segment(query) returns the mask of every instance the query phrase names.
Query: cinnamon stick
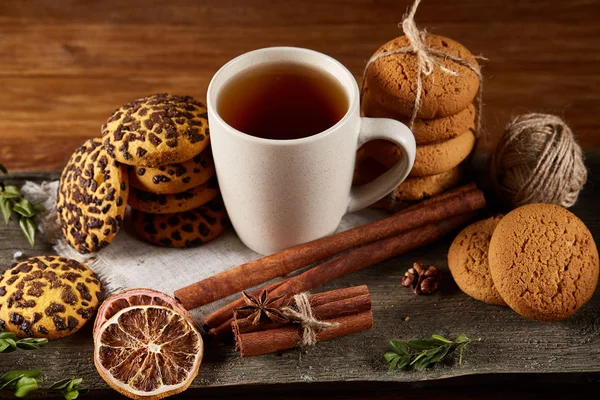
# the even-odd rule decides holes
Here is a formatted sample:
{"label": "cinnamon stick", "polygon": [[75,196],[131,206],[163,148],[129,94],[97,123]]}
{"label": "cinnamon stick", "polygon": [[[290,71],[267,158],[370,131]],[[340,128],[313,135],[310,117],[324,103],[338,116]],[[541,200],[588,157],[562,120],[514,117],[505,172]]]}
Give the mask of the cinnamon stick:
{"label": "cinnamon stick", "polygon": [[[340,297],[340,292],[346,291],[346,289],[341,289],[324,292],[318,295],[309,295],[309,299],[314,317],[319,320],[325,320],[338,317],[360,313],[371,309],[371,298],[367,285],[361,285],[355,290],[356,294],[349,297]],[[264,331],[281,327],[284,324],[272,322],[266,324],[256,325],[252,324],[252,321],[245,317],[237,317],[237,312],[231,327],[236,334],[252,332],[260,330]]]}
{"label": "cinnamon stick", "polygon": [[[236,347],[240,352],[241,357],[248,357],[262,355],[297,347],[301,341],[301,328],[297,326],[285,326],[275,329],[246,333],[240,333],[235,335]],[[373,320],[372,311],[368,310],[357,314],[342,316],[326,320],[327,322],[338,323],[340,325],[318,332],[316,335],[318,341],[323,341],[370,329],[373,325]]]}
{"label": "cinnamon stick", "polygon": [[175,291],[175,296],[186,309],[193,309],[278,277],[286,275],[298,269],[351,249],[407,231],[411,229],[470,211],[482,208],[485,204],[483,193],[476,188],[474,184],[469,184],[431,198],[391,216],[371,223],[287,249],[238,266]]}
{"label": "cinnamon stick", "polygon": [[[315,317],[319,319],[323,319],[365,311],[370,308],[370,296],[367,285],[361,285],[361,286],[339,289],[321,293],[311,294],[310,301]],[[280,324],[272,323],[258,326],[252,325],[250,321],[246,319],[232,318],[217,326],[209,330],[208,334],[223,340],[231,337],[233,333],[231,328],[247,332],[259,329],[267,330],[282,326]],[[244,300],[241,298],[231,304],[234,310],[244,305]],[[265,287],[269,292],[272,288]],[[238,326],[233,326],[234,322]],[[257,290],[260,293],[262,289]],[[279,282],[281,285],[284,281]]]}
{"label": "cinnamon stick", "polygon": [[[308,270],[303,273],[285,280],[280,286],[270,292],[273,297],[284,295],[285,297],[281,302],[292,295],[310,290],[332,280],[386,260],[435,241],[462,226],[476,215],[473,211],[423,226],[401,234],[369,244],[327,261]],[[239,306],[237,302],[233,302],[210,315],[205,319],[204,323],[212,327],[217,327],[231,319],[234,311]]]}

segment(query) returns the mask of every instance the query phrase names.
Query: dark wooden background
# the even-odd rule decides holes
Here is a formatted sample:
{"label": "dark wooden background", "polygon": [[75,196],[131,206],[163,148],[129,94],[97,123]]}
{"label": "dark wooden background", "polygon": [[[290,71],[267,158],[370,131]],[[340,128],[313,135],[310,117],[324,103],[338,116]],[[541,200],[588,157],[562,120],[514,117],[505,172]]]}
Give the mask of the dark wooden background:
{"label": "dark wooden background", "polygon": [[[366,60],[380,45],[401,33],[397,25],[411,0],[183,0],[179,1],[105,0],[0,0],[0,161],[11,170],[60,170],[74,148],[86,139],[100,134],[100,127],[115,107],[135,98],[157,92],[188,94],[203,100],[210,78],[222,64],[241,53],[266,46],[285,45],[307,47],[329,54],[344,63],[359,79]],[[488,140],[481,143],[483,150],[491,149],[511,115],[532,111],[556,113],[566,118],[584,149],[600,148],[598,125],[600,96],[600,2],[589,0],[550,1],[485,0],[424,0],[416,17],[419,26],[459,41],[473,52],[488,57],[484,70],[484,122]],[[351,392],[355,398],[498,398],[508,396],[518,399],[530,398],[533,393],[547,397],[575,398],[584,383],[600,381],[600,376],[562,376],[558,384],[553,376],[528,376],[480,377],[466,383],[454,380],[443,387],[403,386],[386,385],[382,394],[364,393],[360,382],[340,384],[270,387],[261,393],[264,398],[348,398]],[[240,395],[253,398],[257,388],[237,387],[226,391],[204,392],[204,398]],[[114,392],[96,392],[91,398],[113,398]],[[3,248],[7,255],[14,249]]]}
{"label": "dark wooden background", "polygon": [[[0,5],[0,161],[12,170],[57,170],[62,168],[73,149],[87,138],[99,135],[101,125],[116,107],[137,97],[162,91],[192,95],[203,100],[210,78],[222,64],[241,53],[264,46],[285,45],[308,47],[328,54],[343,62],[359,79],[364,63],[380,45],[401,33],[396,25],[412,1],[406,0],[159,0],[81,0],[1,0]],[[591,0],[550,1],[546,0],[424,0],[417,15],[418,26],[458,40],[475,53],[488,57],[484,71],[485,126],[490,138],[483,146],[489,148],[511,115],[531,110],[556,113],[566,118],[585,148],[600,147],[597,130],[600,99],[600,2]]]}

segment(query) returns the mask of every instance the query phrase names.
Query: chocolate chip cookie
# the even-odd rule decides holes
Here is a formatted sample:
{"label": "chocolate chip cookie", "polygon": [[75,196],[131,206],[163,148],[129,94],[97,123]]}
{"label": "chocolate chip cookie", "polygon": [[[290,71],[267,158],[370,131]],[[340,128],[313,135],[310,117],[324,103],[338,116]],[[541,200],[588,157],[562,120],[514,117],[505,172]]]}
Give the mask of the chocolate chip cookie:
{"label": "chocolate chip cookie", "polygon": [[61,175],[59,185],[57,200],[57,212],[58,222],[65,238],[70,245],[81,253],[96,252],[107,246],[117,234],[122,224],[128,199],[128,174],[125,166],[119,164],[109,156],[100,139],[90,139],[77,149],[68,162]]}
{"label": "chocolate chip cookie", "polygon": [[171,194],[183,192],[202,184],[215,175],[215,168],[210,147],[190,160],[181,163],[168,165],[155,168],[147,167],[130,167],[129,172],[129,179],[131,186],[147,192],[162,194]]}
{"label": "chocolate chip cookie", "polygon": [[210,241],[219,236],[229,224],[226,211],[221,199],[216,199],[198,208],[184,212],[168,214],[152,214],[134,210],[132,214],[134,228],[139,235],[149,242],[160,246],[180,248],[194,247]]}
{"label": "chocolate chip cookie", "polygon": [[101,284],[96,275],[86,266],[74,260],[56,256],[32,257],[16,263],[0,275],[0,329],[15,333],[18,337],[41,337],[51,339],[57,339],[74,333],[93,317],[102,299]]}
{"label": "chocolate chip cookie", "polygon": [[220,193],[216,178],[211,178],[208,182],[184,192],[172,194],[160,194],[147,192],[136,189],[132,189],[129,198],[129,205],[134,209],[153,214],[167,214],[186,211],[196,208],[215,198]]}
{"label": "chocolate chip cookie", "polygon": [[125,105],[115,111],[102,128],[104,144],[109,154],[119,162],[136,166],[154,167],[183,162],[190,159],[200,153],[209,145],[209,131],[207,117],[207,110],[205,105],[189,96],[176,96],[162,93],[141,98]]}
{"label": "chocolate chip cookie", "polygon": [[593,296],[598,281],[599,267],[598,251],[591,233],[582,221],[573,214],[560,206],[549,204],[531,204],[517,208],[506,215],[498,224],[491,238],[488,256],[491,275],[495,286],[504,301],[516,312],[528,318],[543,321],[558,321],[573,315]]}

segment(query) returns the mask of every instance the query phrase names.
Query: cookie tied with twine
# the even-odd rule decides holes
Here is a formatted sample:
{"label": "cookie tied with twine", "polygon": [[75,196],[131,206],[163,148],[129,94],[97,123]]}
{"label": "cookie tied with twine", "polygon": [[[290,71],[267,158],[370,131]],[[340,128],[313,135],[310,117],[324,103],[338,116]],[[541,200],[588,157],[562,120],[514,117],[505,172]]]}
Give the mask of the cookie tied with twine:
{"label": "cookie tied with twine", "polygon": [[476,133],[481,125],[481,109],[482,77],[480,69],[475,57],[463,46],[453,40],[418,29],[414,19],[420,0],[416,0],[401,24],[404,35],[385,44],[370,58],[364,69],[361,93],[368,87],[375,100],[388,109],[398,110],[398,113],[410,117],[409,128],[413,126],[416,119],[431,119],[445,117],[458,113],[475,100],[476,112]]}
{"label": "cookie tied with twine", "polygon": [[514,118],[506,127],[503,135],[489,161],[489,172],[492,184],[496,192],[513,207],[535,203],[551,203],[567,208],[575,204],[587,178],[587,172],[583,159],[582,150],[577,143],[571,130],[563,120],[557,116],[548,114],[531,113]]}

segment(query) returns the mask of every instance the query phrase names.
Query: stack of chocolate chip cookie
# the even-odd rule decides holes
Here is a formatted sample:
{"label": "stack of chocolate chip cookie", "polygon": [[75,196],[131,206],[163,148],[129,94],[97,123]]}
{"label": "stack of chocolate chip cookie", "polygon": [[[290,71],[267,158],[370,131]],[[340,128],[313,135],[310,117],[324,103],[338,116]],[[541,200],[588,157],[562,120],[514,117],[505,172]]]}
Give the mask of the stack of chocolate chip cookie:
{"label": "stack of chocolate chip cookie", "polygon": [[144,239],[159,245],[173,247],[190,247],[212,240],[223,232],[228,223],[226,212],[220,197],[209,142],[209,132],[206,106],[190,97],[159,94],[137,99],[117,109],[102,127],[102,139],[90,139],[75,151],[61,175],[57,205],[58,219],[65,238],[80,253],[96,252],[107,246],[114,238],[123,224],[127,203],[132,209],[133,226]]}
{"label": "stack of chocolate chip cookie", "polygon": [[[457,185],[463,177],[462,162],[469,156],[475,145],[475,125],[476,111],[474,103],[480,84],[478,75],[467,66],[447,58],[435,56],[435,60],[445,68],[434,66],[431,75],[422,75],[423,87],[417,113],[417,118],[412,128],[417,145],[415,163],[409,176],[381,205],[385,208],[396,210],[404,205],[432,196]],[[362,114],[367,117],[393,118],[408,124],[416,102],[418,61],[414,53],[407,52],[381,57],[372,62],[366,70],[362,101]],[[355,178],[357,184],[368,182],[398,162],[402,156],[400,149],[391,143],[383,140],[369,141],[357,154],[357,172]],[[459,43],[442,36],[428,34],[425,41],[431,50],[458,58],[478,69],[477,62],[471,53]],[[410,43],[404,35],[383,45],[375,54],[390,53],[402,48],[409,48]]]}
{"label": "stack of chocolate chip cookie", "polygon": [[191,97],[160,94],[138,99],[117,109],[102,128],[104,145],[110,156],[120,163],[128,165],[128,172],[131,189],[127,202],[133,210],[133,226],[144,239],[155,244],[170,247],[190,247],[212,240],[224,230],[227,224],[226,212],[220,197],[209,142],[209,132],[206,107]]}

